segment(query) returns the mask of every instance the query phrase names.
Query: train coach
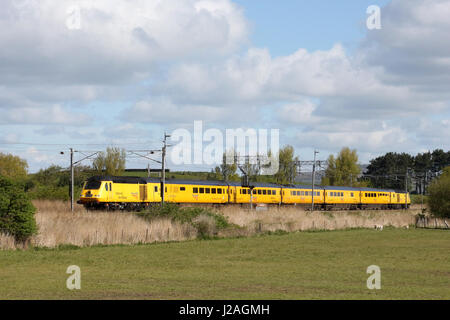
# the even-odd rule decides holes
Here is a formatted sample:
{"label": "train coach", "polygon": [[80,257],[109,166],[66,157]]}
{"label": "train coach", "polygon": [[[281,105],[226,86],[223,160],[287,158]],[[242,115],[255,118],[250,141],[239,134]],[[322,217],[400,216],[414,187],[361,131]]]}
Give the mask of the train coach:
{"label": "train coach", "polygon": [[[312,186],[293,185],[285,186],[266,183],[255,183],[250,186],[243,186],[237,182],[209,181],[166,180],[164,190],[164,200],[169,203],[211,205],[278,205],[290,205],[311,208],[312,200],[314,196],[314,208],[322,210],[343,209],[391,209],[408,208],[410,204],[410,196],[404,192],[384,189],[356,188],[332,186],[327,187],[317,186],[313,190]],[[85,182],[78,203],[89,209],[132,210],[138,210],[162,201],[161,192],[161,184],[159,179],[153,178],[102,176],[95,176]]]}

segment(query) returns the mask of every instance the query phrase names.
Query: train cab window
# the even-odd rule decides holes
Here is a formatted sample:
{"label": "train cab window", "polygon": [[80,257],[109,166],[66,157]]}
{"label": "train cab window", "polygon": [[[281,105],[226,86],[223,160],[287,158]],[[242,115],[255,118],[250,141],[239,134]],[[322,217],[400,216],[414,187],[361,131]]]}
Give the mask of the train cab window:
{"label": "train cab window", "polygon": [[198,193],[198,188],[197,187],[193,187],[193,193]]}
{"label": "train cab window", "polygon": [[209,194],[210,192],[210,188],[205,188],[205,193]]}
{"label": "train cab window", "polygon": [[180,187],[180,191],[185,191],[185,187]]}
{"label": "train cab window", "polygon": [[199,188],[200,193],[205,193],[205,188]]}
{"label": "train cab window", "polygon": [[158,192],[158,187],[156,185],[154,188],[154,192]]}
{"label": "train cab window", "polygon": [[105,186],[105,190],[108,191],[108,183],[106,183]]}
{"label": "train cab window", "polygon": [[216,194],[216,190],[218,190],[216,188],[212,188],[211,191],[212,194]]}

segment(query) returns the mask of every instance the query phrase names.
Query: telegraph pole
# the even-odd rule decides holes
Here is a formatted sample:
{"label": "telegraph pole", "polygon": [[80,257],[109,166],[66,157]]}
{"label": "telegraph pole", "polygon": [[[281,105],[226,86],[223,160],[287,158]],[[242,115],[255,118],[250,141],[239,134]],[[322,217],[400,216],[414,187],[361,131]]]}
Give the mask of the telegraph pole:
{"label": "telegraph pole", "polygon": [[314,160],[313,165],[312,182],[312,204],[311,211],[314,211],[314,194],[315,180],[315,176],[316,158],[316,154],[319,153],[318,151],[314,150]]}
{"label": "telegraph pole", "polygon": [[73,152],[74,154],[73,148],[70,148],[70,162],[71,180],[71,189],[70,193],[71,205],[71,212],[75,211],[74,210],[74,171],[73,156]]}
{"label": "telegraph pole", "polygon": [[168,136],[165,132],[164,134],[164,139],[163,141],[164,145],[162,149],[162,163],[161,182],[161,206],[164,206],[165,196],[165,162],[166,154],[167,142],[167,138],[171,136],[169,134]]}
{"label": "telegraph pole", "polygon": [[407,197],[408,189],[407,185],[408,177],[408,168],[406,169],[405,182],[405,211],[407,208]]}

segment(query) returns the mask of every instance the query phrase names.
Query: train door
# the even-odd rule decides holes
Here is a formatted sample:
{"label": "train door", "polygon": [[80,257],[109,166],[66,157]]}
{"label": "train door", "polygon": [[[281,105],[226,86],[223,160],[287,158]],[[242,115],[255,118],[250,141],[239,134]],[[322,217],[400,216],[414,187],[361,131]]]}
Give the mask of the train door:
{"label": "train door", "polygon": [[107,202],[108,202],[112,201],[113,197],[112,192],[112,183],[110,182],[105,182],[104,193],[105,191],[105,197],[104,197]]}
{"label": "train door", "polygon": [[145,184],[139,184],[139,196],[140,194],[139,200],[142,202],[146,202],[147,200],[147,185]]}

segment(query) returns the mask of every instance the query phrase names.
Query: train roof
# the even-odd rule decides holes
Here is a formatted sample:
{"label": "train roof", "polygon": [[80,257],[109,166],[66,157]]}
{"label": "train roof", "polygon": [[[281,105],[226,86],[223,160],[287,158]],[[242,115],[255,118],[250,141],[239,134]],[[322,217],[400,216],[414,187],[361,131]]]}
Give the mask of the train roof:
{"label": "train roof", "polygon": [[[128,176],[93,176],[88,179],[88,181],[111,181],[115,183],[139,183],[143,184],[148,183],[160,183],[160,178]],[[233,186],[240,187],[242,186],[241,182],[230,182],[215,180],[194,180],[172,179],[166,179],[165,184],[205,185],[218,186]],[[382,189],[370,188],[363,188],[339,186],[315,186],[314,188],[318,190],[320,189],[325,190],[336,190],[359,191],[388,192],[405,193],[405,190]],[[252,186],[258,188],[274,188],[297,189],[305,189],[312,190],[312,185],[281,185],[270,183],[265,183],[255,182],[249,184]]]}

